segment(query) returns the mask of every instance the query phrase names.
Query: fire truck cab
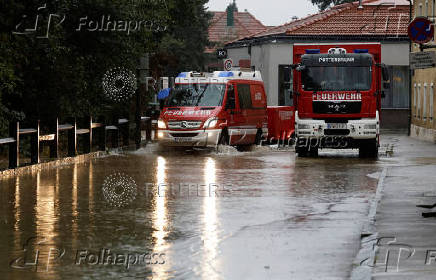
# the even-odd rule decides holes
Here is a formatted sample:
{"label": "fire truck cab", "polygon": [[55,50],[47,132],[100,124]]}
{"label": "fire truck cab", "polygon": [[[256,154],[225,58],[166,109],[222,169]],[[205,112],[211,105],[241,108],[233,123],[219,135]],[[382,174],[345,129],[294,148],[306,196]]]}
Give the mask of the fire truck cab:
{"label": "fire truck cab", "polygon": [[225,144],[239,146],[257,144],[268,135],[267,102],[266,95],[260,71],[216,71],[212,73],[183,72],[179,74],[175,81],[175,86],[171,91],[166,101],[158,122],[158,140],[161,145],[168,146],[201,147],[213,147],[219,144]]}
{"label": "fire truck cab", "polygon": [[381,45],[377,43],[361,44],[363,43],[349,44],[340,43],[338,44],[294,44],[294,84],[293,93],[296,109],[295,116],[296,138],[296,152],[299,156],[318,155],[318,149],[327,148],[358,148],[360,157],[377,157],[379,144],[381,99],[384,94],[382,88],[389,88],[386,68],[381,63]]}

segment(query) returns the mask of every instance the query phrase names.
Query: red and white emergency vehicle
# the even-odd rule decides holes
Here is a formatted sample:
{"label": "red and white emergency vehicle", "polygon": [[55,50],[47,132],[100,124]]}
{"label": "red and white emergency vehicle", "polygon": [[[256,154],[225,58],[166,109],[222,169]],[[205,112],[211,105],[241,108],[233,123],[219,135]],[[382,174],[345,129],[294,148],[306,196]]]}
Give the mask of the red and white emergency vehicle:
{"label": "red and white emergency vehicle", "polygon": [[295,107],[296,145],[296,152],[300,156],[317,155],[319,148],[358,148],[360,157],[377,157],[379,144],[381,99],[384,94],[382,88],[388,88],[388,76],[387,69],[381,63],[381,45],[377,43],[340,43],[336,44],[295,44],[293,48],[294,74],[293,94]]}
{"label": "red and white emergency vehicle", "polygon": [[172,146],[211,147],[221,144],[227,144],[237,146],[251,145],[260,143],[262,139],[268,136],[267,99],[260,71],[217,71],[213,73],[206,73],[184,72],[179,74],[175,81],[175,87],[168,96],[158,122],[158,140],[161,145]]}

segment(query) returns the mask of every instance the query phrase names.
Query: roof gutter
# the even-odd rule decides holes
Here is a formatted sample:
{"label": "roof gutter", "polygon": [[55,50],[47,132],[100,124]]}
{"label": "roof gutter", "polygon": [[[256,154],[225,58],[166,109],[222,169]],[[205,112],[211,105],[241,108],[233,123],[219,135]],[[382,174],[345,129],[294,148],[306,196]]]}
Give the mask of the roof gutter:
{"label": "roof gutter", "polygon": [[276,40],[278,44],[279,43],[286,43],[294,41],[306,40],[321,40],[325,41],[328,40],[332,41],[333,40],[337,41],[344,40],[358,40],[356,41],[365,40],[376,40],[381,42],[386,41],[405,41],[409,42],[408,36],[404,35],[389,37],[382,35],[375,36],[357,35],[326,35],[322,36],[316,35],[287,35],[283,33],[282,34],[270,35],[261,37],[242,40],[225,44],[225,48],[229,49],[234,48],[245,47],[249,45],[258,45],[272,41]]}

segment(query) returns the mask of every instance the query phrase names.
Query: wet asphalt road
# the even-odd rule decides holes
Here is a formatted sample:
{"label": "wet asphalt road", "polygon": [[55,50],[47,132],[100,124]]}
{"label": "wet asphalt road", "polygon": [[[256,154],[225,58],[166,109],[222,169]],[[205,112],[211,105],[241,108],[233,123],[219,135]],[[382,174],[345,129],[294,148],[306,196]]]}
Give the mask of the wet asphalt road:
{"label": "wet asphalt road", "polygon": [[379,175],[384,166],[400,160],[385,154],[387,146],[399,140],[397,135],[385,135],[378,160],[364,160],[357,158],[357,151],[321,152],[320,158],[296,158],[292,149],[280,150],[261,147],[249,152],[240,153],[230,148],[220,152],[171,153],[153,152],[153,147],[131,153],[112,155],[82,164],[71,165],[0,180],[0,278],[7,279],[347,279],[352,269],[352,263],[360,245],[360,233],[367,218],[370,200],[374,197]]}

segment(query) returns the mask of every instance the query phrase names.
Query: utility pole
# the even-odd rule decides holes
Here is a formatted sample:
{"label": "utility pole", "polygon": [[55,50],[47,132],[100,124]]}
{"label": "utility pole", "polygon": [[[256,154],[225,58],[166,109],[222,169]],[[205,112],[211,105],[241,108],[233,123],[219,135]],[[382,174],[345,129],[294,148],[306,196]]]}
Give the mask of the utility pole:
{"label": "utility pole", "polygon": [[141,128],[142,106],[142,97],[145,93],[143,88],[146,88],[147,80],[149,73],[149,55],[147,52],[143,57],[139,58],[137,69],[137,80],[136,99],[135,122],[136,126],[135,131],[135,139],[136,149],[140,149],[141,139]]}

